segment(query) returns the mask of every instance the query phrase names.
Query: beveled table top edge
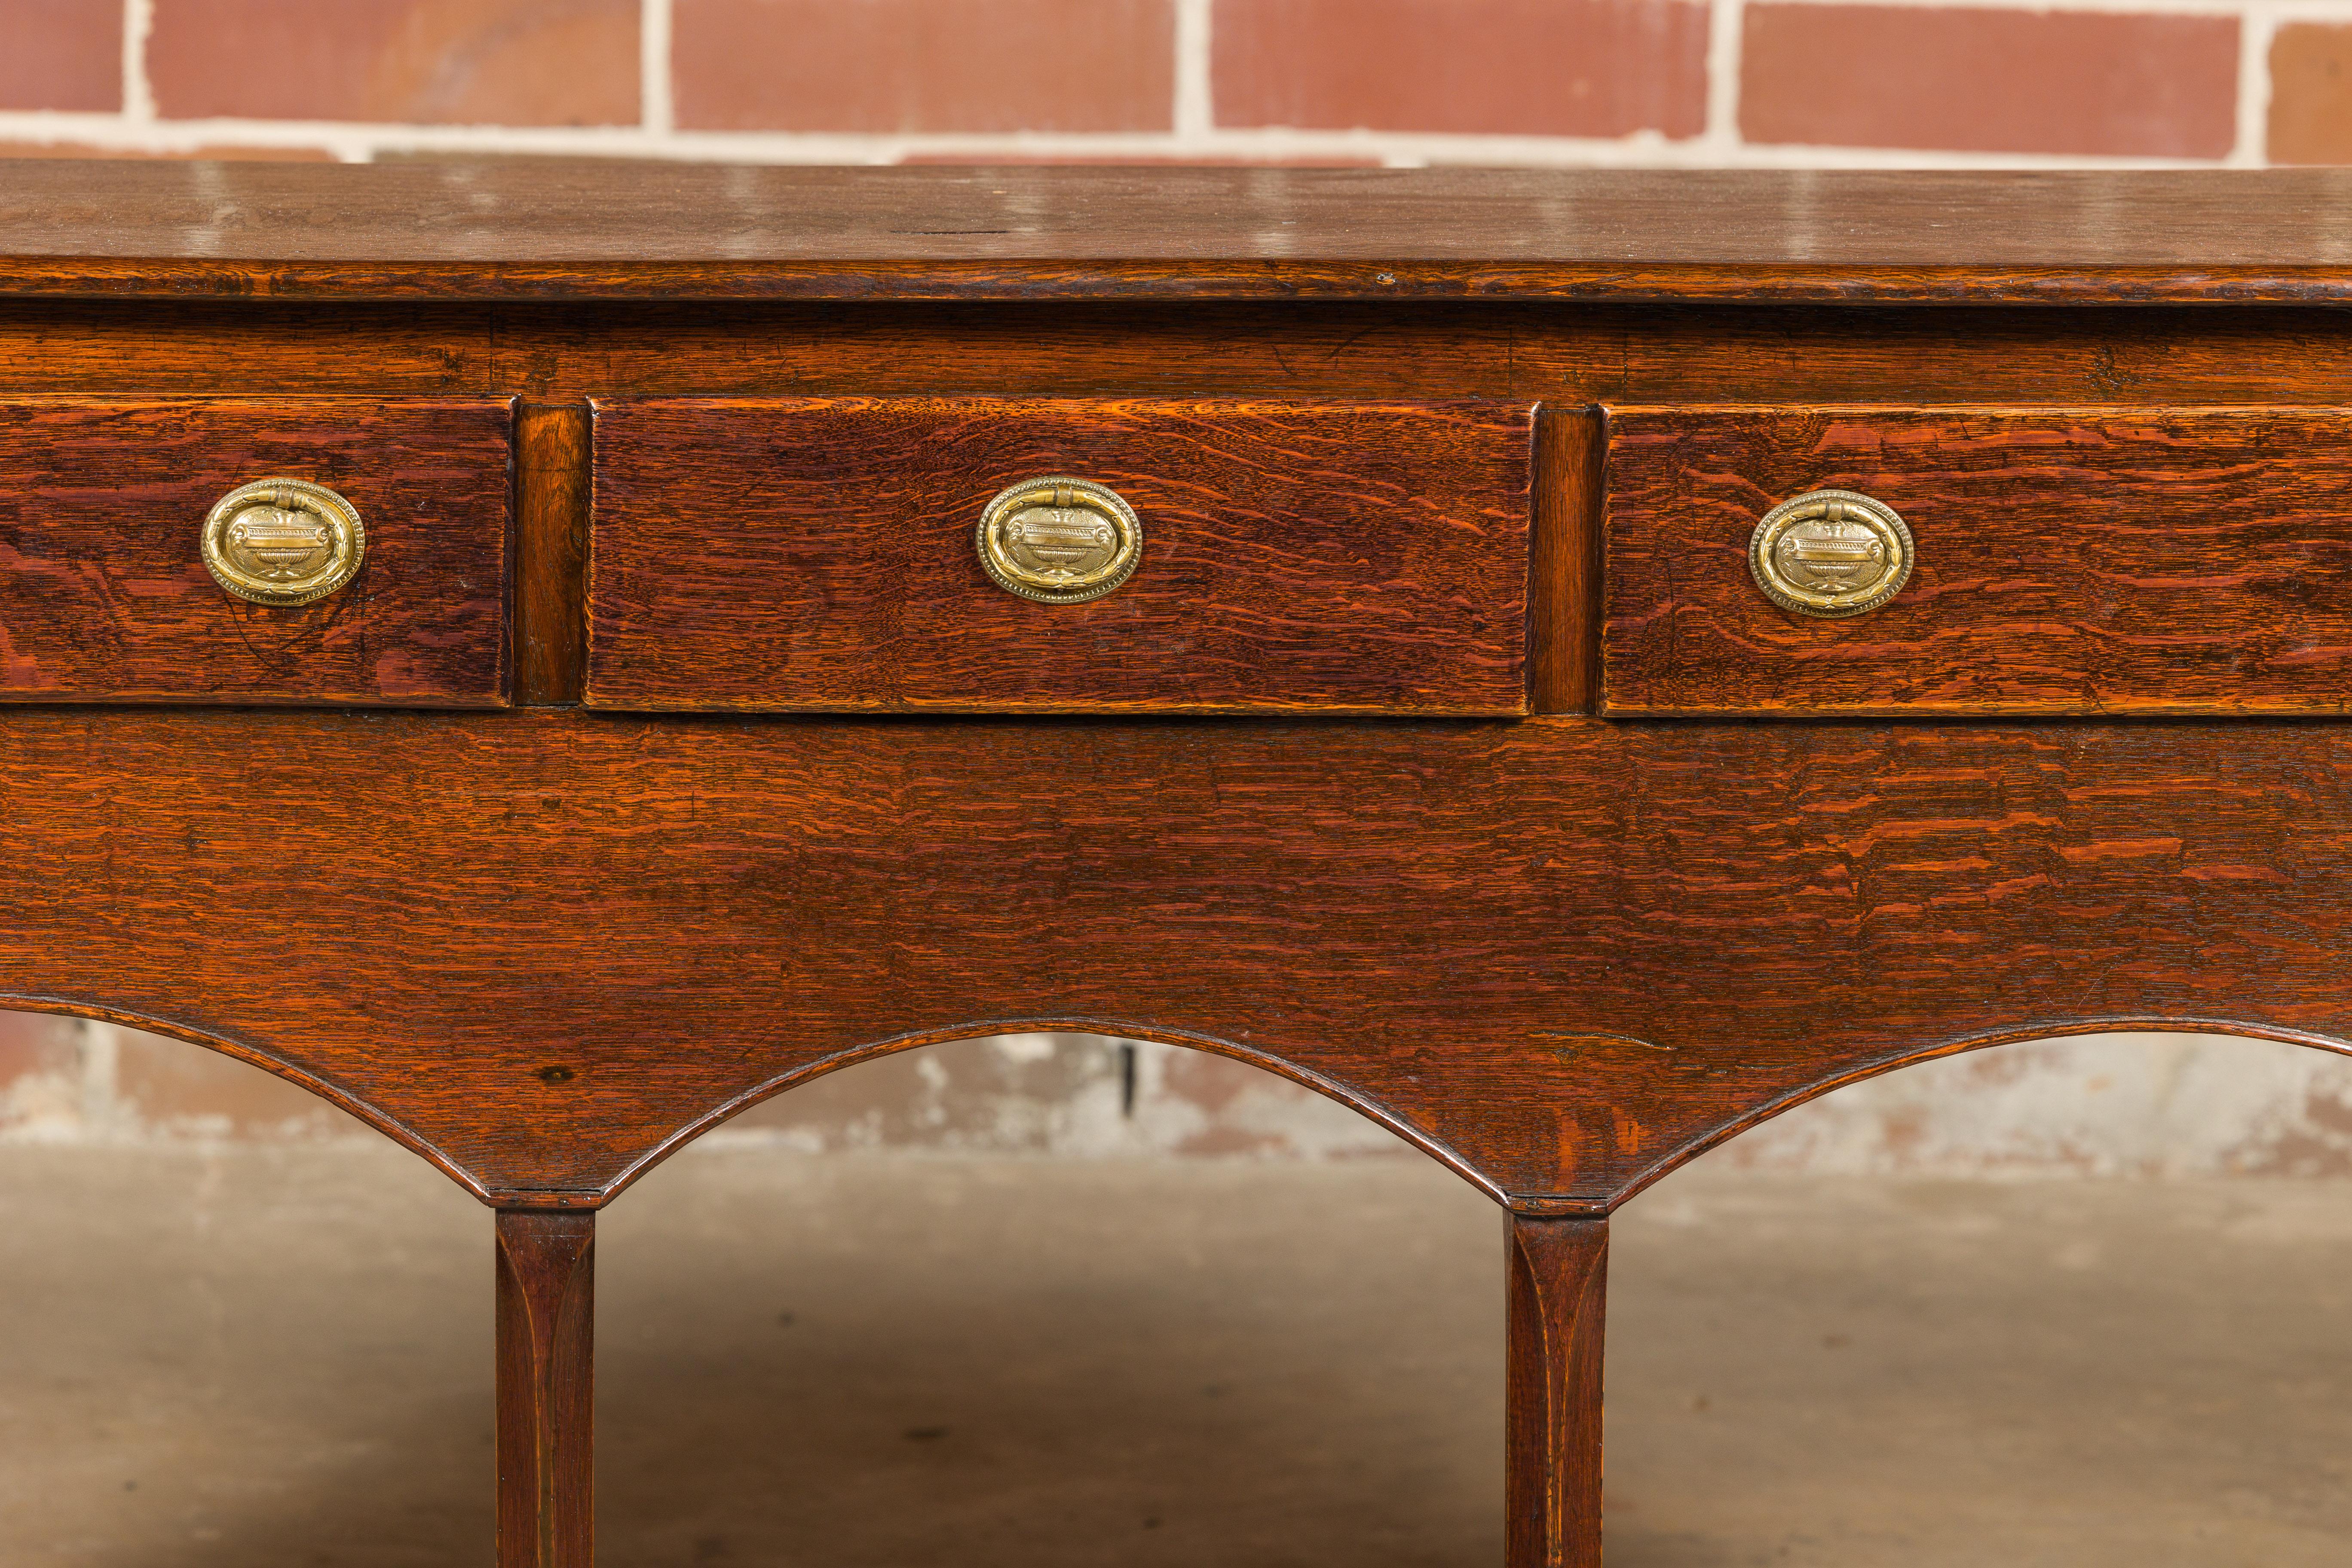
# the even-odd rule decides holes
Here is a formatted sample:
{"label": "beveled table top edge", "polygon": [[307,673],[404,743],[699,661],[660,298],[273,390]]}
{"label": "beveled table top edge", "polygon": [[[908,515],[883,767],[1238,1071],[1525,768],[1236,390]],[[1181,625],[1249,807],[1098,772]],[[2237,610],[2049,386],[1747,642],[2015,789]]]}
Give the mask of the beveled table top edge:
{"label": "beveled table top edge", "polygon": [[614,162],[323,165],[33,161],[0,164],[0,293],[59,296],[561,299],[862,300],[1502,298],[1865,302],[2329,302],[2352,299],[2352,171],[1891,172],[1435,169],[785,168]]}

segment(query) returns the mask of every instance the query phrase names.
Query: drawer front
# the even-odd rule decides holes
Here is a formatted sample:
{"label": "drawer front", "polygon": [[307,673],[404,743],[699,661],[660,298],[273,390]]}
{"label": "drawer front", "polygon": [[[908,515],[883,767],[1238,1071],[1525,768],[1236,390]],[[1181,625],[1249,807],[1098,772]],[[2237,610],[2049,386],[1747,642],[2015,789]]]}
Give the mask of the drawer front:
{"label": "drawer front", "polygon": [[[1622,713],[2281,713],[2343,711],[2352,662],[2352,419],[2342,411],[2259,407],[2010,409],[1716,407],[1611,411],[1603,681],[1606,710]],[[1912,535],[1915,563],[1907,584],[1880,608],[1838,619],[1793,613],[1768,599],[1750,571],[1750,534],[1773,507],[1816,489],[1859,492],[1894,510]]]}
{"label": "drawer front", "polygon": [[[505,600],[509,501],[508,402],[496,399],[224,399],[0,401],[0,700],[497,707],[507,701]],[[226,591],[207,568],[202,541],[208,512],[232,489],[262,479],[299,479],[336,491],[356,510],[363,543],[356,576],[316,602],[289,607],[246,601]]]}
{"label": "drawer front", "polygon": [[[1523,712],[1531,410],[1525,405],[885,398],[802,400],[643,400],[598,407],[590,581],[589,703],[614,708],[775,710]],[[1037,603],[1000,587],[982,564],[974,532],[993,497],[1021,481],[1061,475],[1105,485],[1129,505],[1140,530],[1140,560],[1121,585],[1085,602]]]}

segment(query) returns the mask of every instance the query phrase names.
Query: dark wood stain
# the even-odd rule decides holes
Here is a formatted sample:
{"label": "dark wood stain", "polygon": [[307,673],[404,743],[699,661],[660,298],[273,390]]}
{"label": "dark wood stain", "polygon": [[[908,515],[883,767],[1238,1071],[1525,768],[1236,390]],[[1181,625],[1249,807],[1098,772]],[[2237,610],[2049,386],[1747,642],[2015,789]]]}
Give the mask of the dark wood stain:
{"label": "dark wood stain", "polygon": [[668,163],[189,164],[18,161],[0,184],[0,286],[12,292],[78,295],[562,298],[1410,298],[1424,296],[1823,300],[2339,300],[2352,296],[2352,184],[2339,170],[2189,173],[1003,168],[722,168]]}
{"label": "dark wood stain", "polygon": [[1609,1223],[1607,1219],[1506,1215],[1507,1348],[1506,1568],[1602,1568],[1602,1386]]}
{"label": "dark wood stain", "polygon": [[[2340,411],[2273,408],[2126,410],[2080,406],[2058,409],[1616,408],[1611,417],[1605,705],[1611,713],[2337,713],[2352,693],[2352,419]],[[1906,588],[1879,611],[1835,621],[1795,616],[1774,606],[1751,582],[1746,550],[1756,520],[1781,500],[1823,487],[1863,491],[1894,507],[1914,533],[1918,563]]]}
{"label": "dark wood stain", "polygon": [[133,390],[144,394],[289,395],[382,397],[480,395],[494,390],[494,311],[487,307],[233,300],[118,300],[25,298],[0,290],[0,389],[10,395],[63,392],[117,397]]}
{"label": "dark wood stain", "polygon": [[1537,712],[1591,712],[1597,707],[1600,689],[1599,635],[1602,575],[1601,527],[1604,510],[1605,423],[1599,410],[1547,408],[1539,412],[1536,436],[1536,482],[1530,568],[1528,679],[1530,709]]}
{"label": "dark wood stain", "polygon": [[[348,167],[0,163],[0,1002],[153,1026],[254,1061],[367,1117],[497,1207],[499,1568],[587,1568],[593,1556],[593,1211],[668,1152],[758,1099],[879,1053],[969,1035],[1061,1027],[1198,1046],[1288,1073],[1391,1127],[1507,1206],[1510,1568],[1598,1564],[1607,1212],[1692,1154],[1811,1096],[1925,1057],[2047,1034],[2160,1024],[2352,1046],[2342,978],[2352,941],[2352,756],[2342,744],[2352,480],[2352,174],[1790,174],[1613,171],[755,170],[561,163]],[[1106,601],[1045,610],[988,585],[969,544],[979,505],[1014,479],[1072,469],[1127,490],[1148,523],[1144,572]],[[304,612],[239,607],[204,574],[194,529],[217,494],[271,470],[343,489],[368,520],[371,563],[352,591]],[[1862,622],[1794,623],[1748,585],[1747,530],[1773,500],[1828,484],[1881,493],[1919,535],[1914,587]],[[620,717],[581,698],[624,707],[1032,710],[1020,717]]]}
{"label": "dark wood stain", "polygon": [[[1524,710],[1530,410],[1506,405],[835,399],[622,402],[599,407],[587,691],[590,705],[626,709],[1063,710],[1304,709],[1499,714]],[[972,533],[990,498],[1017,480],[1066,474],[1108,485],[1136,508],[1144,526],[1142,563],[1125,586],[1083,605],[1041,605],[991,583],[976,557]]]}
{"label": "dark wood stain", "polygon": [[524,706],[565,706],[581,701],[585,663],[585,579],[593,481],[591,409],[585,405],[532,405],[519,408],[515,434],[517,489],[516,592],[513,614],[516,700]]}
{"label": "dark wood stain", "polygon": [[496,1215],[497,1558],[499,1568],[593,1568],[593,1487],[594,1220],[593,1212],[500,1210]]}
{"label": "dark wood stain", "polygon": [[[799,304],[498,305],[494,372],[532,395],[892,395],[1318,396],[1409,399],[1482,397],[1562,404],[1958,402],[2352,404],[2352,316],[2334,310],[2213,306],[1999,309],[1543,304],[1501,300],[1450,302],[1159,303],[1127,300]],[[454,325],[473,318],[446,306]]]}
{"label": "dark wood stain", "polygon": [[[118,400],[58,398],[0,401],[0,700],[121,700],[231,703],[320,702],[487,708],[505,702],[509,410],[504,400]],[[361,574],[331,597],[296,609],[250,605],[226,593],[208,574],[198,546],[202,523],[213,502],[239,485],[273,475],[313,480],[342,492],[359,510],[367,535]]]}
{"label": "dark wood stain", "polygon": [[259,362],[274,392],[352,395],[519,393],[544,402],[642,395],[892,395],[1337,397],[1402,401],[1479,397],[1564,405],[1779,403],[2352,405],[2352,317],[2340,310],[2221,306],[2034,309],[1541,304],[1524,301],[1238,303],[1118,301],[490,304],[22,299],[0,295],[0,361],[7,391],[121,395],[130,363],[142,393],[248,395]]}
{"label": "dark wood stain", "polygon": [[1568,717],[1492,723],[624,720],[566,712],[496,715],[25,711],[0,728],[0,883],[12,892],[0,960],[21,998],[108,1008],[291,1068],[507,1203],[598,1202],[712,1118],[816,1071],[911,1043],[1055,1026],[1195,1044],[1291,1071],[1384,1120],[1530,1212],[1601,1212],[1702,1145],[1827,1087],[1927,1053],[2011,1037],[2160,1021],[2333,1042],[2352,1037],[2340,986],[2346,921],[2326,889],[2352,876],[2352,771],[2331,727],[2248,721],[2217,725],[1633,726]]}

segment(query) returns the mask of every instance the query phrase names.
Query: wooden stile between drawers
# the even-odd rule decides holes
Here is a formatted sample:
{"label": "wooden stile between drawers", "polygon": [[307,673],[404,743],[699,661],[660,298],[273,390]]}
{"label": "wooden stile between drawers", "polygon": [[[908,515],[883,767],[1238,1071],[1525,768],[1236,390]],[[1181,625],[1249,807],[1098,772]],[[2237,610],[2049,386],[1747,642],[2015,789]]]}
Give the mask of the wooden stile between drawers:
{"label": "wooden stile between drawers", "polygon": [[1601,571],[1601,539],[1605,468],[1605,420],[1598,408],[1544,406],[1538,412],[1528,634],[1530,708],[1537,713],[1592,712],[1597,705],[1600,679],[1598,636]]}
{"label": "wooden stile between drawers", "polygon": [[[507,619],[510,407],[502,397],[443,399],[28,399],[0,402],[0,700],[500,707],[508,701]],[[302,479],[331,488],[354,505],[365,528],[365,558],[356,579],[327,598],[290,609],[235,599],[207,574],[199,537],[207,511],[226,492],[263,477]]]}
{"label": "wooden stile between drawers", "polygon": [[[2352,411],[2306,408],[1923,408],[1755,406],[1612,409],[1610,416],[1603,711],[1617,714],[1896,714],[2343,713],[2352,692]],[[1904,591],[1878,610],[1844,619],[1807,618],[1776,607],[1750,578],[1750,531],[1777,502],[1822,489],[1860,491],[1895,509],[1915,536],[1916,566]]]}
{"label": "wooden stile between drawers", "polygon": [[[1508,715],[1525,712],[1531,407],[1517,404],[843,398],[627,401],[598,405],[589,597],[588,704],[609,708],[759,710],[1284,711]],[[1143,523],[1142,563],[1121,588],[1084,604],[1034,604],[992,584],[975,553],[973,531],[989,500],[1013,482],[1060,474],[1106,484],[1130,503]]]}
{"label": "wooden stile between drawers", "polygon": [[515,701],[521,706],[566,706],[578,703],[584,660],[584,574],[590,506],[592,414],[584,401],[577,404],[521,404],[516,414],[516,597],[512,607]]}

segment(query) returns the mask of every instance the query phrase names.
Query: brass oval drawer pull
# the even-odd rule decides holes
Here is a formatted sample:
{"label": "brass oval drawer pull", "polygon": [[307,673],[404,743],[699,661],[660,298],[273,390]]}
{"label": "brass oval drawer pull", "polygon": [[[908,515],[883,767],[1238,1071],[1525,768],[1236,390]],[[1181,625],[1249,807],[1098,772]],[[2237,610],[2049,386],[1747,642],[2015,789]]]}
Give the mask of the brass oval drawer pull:
{"label": "brass oval drawer pull", "polygon": [[272,477],[241,486],[221,498],[206,515],[201,535],[203,558],[214,579],[229,594],[252,603],[281,606],[307,605],[328,596],[349,583],[360,568],[365,551],[365,530],[352,503],[334,490],[303,480]]}
{"label": "brass oval drawer pull", "polygon": [[1141,556],[1143,525],[1125,500],[1105,486],[1068,477],[1054,476],[1024,480],[1003,490],[988,503],[976,530],[975,545],[983,568],[999,586],[1021,597],[1046,604],[1072,604],[1100,597],[1117,589],[1134,574]]}
{"label": "brass oval drawer pull", "polygon": [[1861,615],[1879,607],[1895,595],[1908,581],[1916,556],[1913,537],[1906,522],[1890,506],[1852,490],[1822,489],[1809,492],[1777,505],[1759,521],[1750,537],[1749,563],[1756,584],[1778,605],[1797,615],[1832,618]]}

